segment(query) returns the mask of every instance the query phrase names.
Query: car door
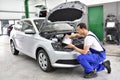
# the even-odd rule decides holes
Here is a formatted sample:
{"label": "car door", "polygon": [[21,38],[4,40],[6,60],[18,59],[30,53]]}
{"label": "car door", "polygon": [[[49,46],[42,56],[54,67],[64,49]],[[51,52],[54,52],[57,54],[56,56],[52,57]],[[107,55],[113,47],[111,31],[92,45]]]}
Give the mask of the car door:
{"label": "car door", "polygon": [[22,41],[24,41],[20,44],[22,44],[22,49],[24,52],[26,54],[32,57],[32,53],[34,52],[35,38],[36,34],[35,35],[36,32],[32,23],[30,20],[26,20],[23,22],[22,33],[23,31],[22,38],[23,36]]}
{"label": "car door", "polygon": [[21,51],[22,45],[21,47],[22,38],[21,34],[23,33],[21,32],[22,26],[22,22],[20,21],[19,23],[15,25],[13,30],[15,30],[11,33],[14,35],[12,35],[14,42],[15,45],[18,50]]}

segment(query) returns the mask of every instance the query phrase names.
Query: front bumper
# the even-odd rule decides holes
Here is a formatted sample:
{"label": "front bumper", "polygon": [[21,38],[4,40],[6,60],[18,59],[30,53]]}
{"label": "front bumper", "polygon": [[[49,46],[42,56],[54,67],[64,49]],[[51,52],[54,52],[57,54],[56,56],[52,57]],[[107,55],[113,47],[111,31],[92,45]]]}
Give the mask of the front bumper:
{"label": "front bumper", "polygon": [[54,67],[67,67],[65,68],[70,67],[75,67],[79,66],[79,62],[77,61],[77,57],[79,53],[74,51],[70,52],[60,51],[54,51],[54,56],[52,56],[51,61],[51,65]]}

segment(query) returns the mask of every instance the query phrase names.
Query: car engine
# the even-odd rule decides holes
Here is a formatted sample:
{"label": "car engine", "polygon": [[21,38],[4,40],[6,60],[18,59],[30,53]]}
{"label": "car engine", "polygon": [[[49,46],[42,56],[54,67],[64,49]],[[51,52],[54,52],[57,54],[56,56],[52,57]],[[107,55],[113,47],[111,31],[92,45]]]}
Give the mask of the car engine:
{"label": "car engine", "polygon": [[[59,32],[55,31],[57,32],[53,31],[55,32],[42,32],[41,35],[42,36],[47,39],[51,40],[53,42],[51,43],[53,47],[56,51],[73,51],[73,49],[67,48],[66,49],[67,44],[63,43],[63,40],[66,34],[69,35],[72,33],[68,31],[64,32]],[[83,42],[84,38],[82,38],[84,37],[80,38],[76,37],[78,38],[72,38],[72,44],[79,48],[83,49]]]}

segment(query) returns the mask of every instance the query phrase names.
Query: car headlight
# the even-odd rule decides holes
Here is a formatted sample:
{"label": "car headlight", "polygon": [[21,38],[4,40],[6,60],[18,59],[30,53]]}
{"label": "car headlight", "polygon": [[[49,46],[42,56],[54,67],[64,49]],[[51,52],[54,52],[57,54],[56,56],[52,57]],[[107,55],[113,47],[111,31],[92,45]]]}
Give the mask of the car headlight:
{"label": "car headlight", "polygon": [[51,43],[53,48],[55,49],[53,50],[61,51],[62,49],[62,45],[59,43]]}
{"label": "car headlight", "polygon": [[73,51],[73,49],[67,48],[66,49],[66,44],[62,43],[64,44],[58,42],[56,43],[51,43],[53,48],[55,49],[53,50],[60,51],[67,51],[68,52]]}

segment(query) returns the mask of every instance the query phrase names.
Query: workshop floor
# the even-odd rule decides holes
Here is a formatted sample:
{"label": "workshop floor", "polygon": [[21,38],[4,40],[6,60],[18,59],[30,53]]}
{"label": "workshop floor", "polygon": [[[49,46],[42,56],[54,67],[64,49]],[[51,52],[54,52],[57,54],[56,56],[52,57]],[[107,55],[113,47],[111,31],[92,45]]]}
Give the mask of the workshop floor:
{"label": "workshop floor", "polygon": [[83,70],[81,66],[77,68],[68,69],[64,68],[60,69],[62,68],[57,69],[54,71],[47,73],[42,71],[39,67],[36,61],[33,59],[27,56],[22,53],[21,53],[17,56],[12,55],[10,51],[9,42],[9,37],[5,35],[4,36],[0,36],[0,80],[120,80],[120,45],[114,45],[108,44],[104,45],[107,51],[107,60],[108,58],[111,62],[112,72],[111,74],[107,74],[105,69],[105,71],[98,72],[98,77],[90,79],[84,79],[83,76]]}

